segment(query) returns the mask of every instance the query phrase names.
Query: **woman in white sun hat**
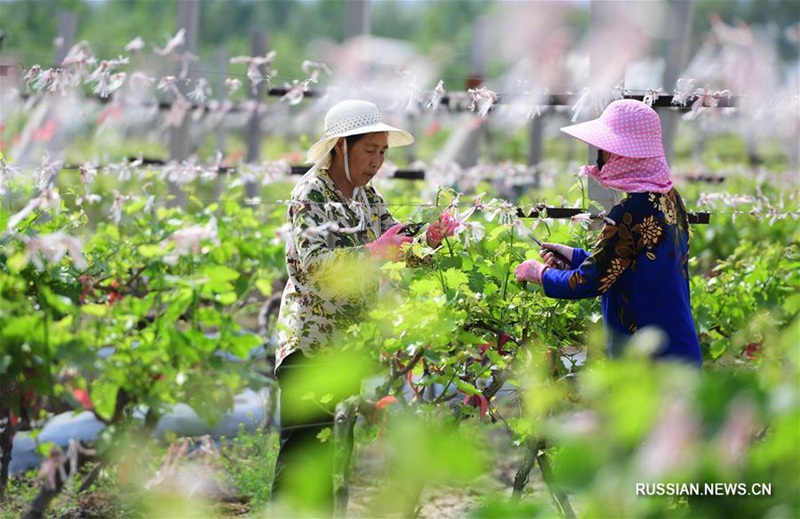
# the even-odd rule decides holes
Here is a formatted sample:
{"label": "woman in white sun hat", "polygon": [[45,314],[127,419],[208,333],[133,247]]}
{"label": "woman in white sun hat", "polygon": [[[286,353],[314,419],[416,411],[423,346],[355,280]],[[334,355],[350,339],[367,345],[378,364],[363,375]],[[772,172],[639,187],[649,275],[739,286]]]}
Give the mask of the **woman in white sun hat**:
{"label": "woman in white sun hat", "polygon": [[[336,338],[338,332],[361,320],[377,295],[379,282],[375,262],[400,259],[402,245],[414,241],[401,233],[404,225],[395,221],[381,196],[370,182],[383,164],[387,149],[411,144],[415,139],[407,132],[384,123],[381,112],[373,103],[357,100],[339,102],[326,113],[324,134],[308,151],[308,161],[314,165],[293,188],[288,215],[293,237],[286,247],[288,281],[283,294],[278,323],[278,349],[276,355],[276,374],[281,387],[281,443],[273,492],[278,499],[294,481],[293,469],[308,471],[308,466],[299,461],[309,450],[318,452],[321,484],[315,489],[304,489],[304,507],[316,503],[317,512],[329,513],[332,496],[331,465],[325,459],[331,452],[317,438],[322,430],[332,425],[332,410],[339,398],[333,398],[325,406],[308,398],[308,377],[313,376],[313,365],[320,362],[319,353]],[[435,249],[444,238],[453,234],[458,222],[445,214],[427,228],[426,240]],[[358,392],[360,381],[356,375],[350,388],[333,388],[329,391],[341,397]],[[312,410],[299,417],[297,410],[304,407]]]}
{"label": "woman in white sun hat", "polygon": [[[646,104],[635,100],[620,100],[611,103],[598,119],[566,127],[562,131],[599,149],[597,165],[584,166],[581,172],[596,179],[601,185],[627,193],[626,198],[610,210],[600,237],[591,252],[561,244],[544,243],[540,252],[545,263],[532,259],[519,264],[515,272],[517,280],[542,284],[546,295],[557,298],[574,299],[600,296],[609,352],[613,357],[622,351],[632,335],[645,328],[657,328],[665,339],[660,349],[653,354],[655,358],[676,360],[700,366],[703,361],[691,311],[688,266],[689,238],[688,218],[682,199],[672,184],[663,148],[658,114]],[[556,258],[553,252],[570,261],[568,265]]]}

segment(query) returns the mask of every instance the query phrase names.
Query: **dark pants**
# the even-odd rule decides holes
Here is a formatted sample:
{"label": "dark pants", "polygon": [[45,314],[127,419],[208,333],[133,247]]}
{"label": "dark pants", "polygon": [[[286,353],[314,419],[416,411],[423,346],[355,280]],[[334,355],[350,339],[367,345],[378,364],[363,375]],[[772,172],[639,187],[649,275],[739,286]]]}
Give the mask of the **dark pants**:
{"label": "dark pants", "polygon": [[[280,388],[281,439],[272,490],[272,500],[297,512],[306,512],[315,515],[332,515],[333,509],[333,410],[339,401],[353,392],[354,387],[326,387],[325,364],[321,364],[319,359],[307,357],[300,352],[295,352],[283,360],[276,373]],[[320,401],[325,394],[334,396],[324,405]],[[309,398],[309,393],[313,390],[315,398]]]}

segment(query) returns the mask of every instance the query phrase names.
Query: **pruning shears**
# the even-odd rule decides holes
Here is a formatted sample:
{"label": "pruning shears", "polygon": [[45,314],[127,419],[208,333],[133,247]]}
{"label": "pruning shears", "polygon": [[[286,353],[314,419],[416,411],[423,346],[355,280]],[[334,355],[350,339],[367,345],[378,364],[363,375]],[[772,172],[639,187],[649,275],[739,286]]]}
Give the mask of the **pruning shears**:
{"label": "pruning shears", "polygon": [[567,258],[562,254],[556,250],[548,247],[545,247],[543,243],[538,239],[535,236],[531,235],[532,240],[539,245],[539,247],[552,253],[557,260],[564,264],[565,268],[571,266],[571,260]]}
{"label": "pruning shears", "polygon": [[397,234],[407,236],[415,236],[419,233],[424,223],[415,222],[406,225],[399,230]]}

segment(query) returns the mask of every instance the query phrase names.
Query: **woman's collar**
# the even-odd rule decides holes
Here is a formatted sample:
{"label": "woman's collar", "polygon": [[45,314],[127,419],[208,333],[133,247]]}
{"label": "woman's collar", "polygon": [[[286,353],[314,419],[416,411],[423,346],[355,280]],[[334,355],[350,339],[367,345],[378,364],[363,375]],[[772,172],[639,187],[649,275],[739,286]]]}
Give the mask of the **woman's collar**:
{"label": "woman's collar", "polygon": [[359,190],[363,190],[365,188],[354,187],[353,196],[349,197],[345,196],[331,176],[327,165],[317,168],[317,175],[327,184],[328,188],[335,192],[342,202],[349,205],[355,202]]}

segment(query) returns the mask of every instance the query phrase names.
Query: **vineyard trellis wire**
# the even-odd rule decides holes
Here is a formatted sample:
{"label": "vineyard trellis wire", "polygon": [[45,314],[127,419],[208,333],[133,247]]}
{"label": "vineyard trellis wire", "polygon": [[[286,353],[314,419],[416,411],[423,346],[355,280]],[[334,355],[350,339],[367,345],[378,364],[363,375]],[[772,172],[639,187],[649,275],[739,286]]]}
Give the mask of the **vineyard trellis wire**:
{"label": "vineyard trellis wire", "polygon": [[[726,92],[715,91],[706,93],[702,88],[697,92],[678,92],[674,94],[658,93],[653,89],[639,93],[626,89],[622,89],[615,97],[619,99],[630,99],[642,101],[655,108],[670,108],[682,111],[691,111],[701,107],[726,108],[737,108],[741,102],[741,98]],[[475,91],[453,91],[437,97],[433,92],[421,95],[420,106],[443,106],[452,112],[475,111],[469,107],[476,97]],[[574,107],[585,94],[565,93],[563,94],[544,94],[535,106],[539,108],[551,107]],[[532,93],[492,93],[493,99],[492,105],[529,105]],[[194,101],[185,106],[189,110],[204,110],[212,113],[220,108],[220,104]],[[265,91],[265,96],[285,99],[293,90],[287,87],[271,87]],[[253,102],[239,102],[225,107],[226,112],[253,112]],[[162,111],[171,111],[175,103],[168,101],[161,101],[155,104],[141,103],[142,108],[156,107]],[[328,93],[315,90],[304,90],[303,97],[317,99],[325,97]],[[113,95],[105,96],[95,95],[94,99],[102,104],[113,104],[117,101]],[[35,101],[32,94],[24,93],[19,96],[23,101]]]}
{"label": "vineyard trellis wire", "polygon": [[[755,216],[780,219],[800,217],[799,211],[783,210],[783,200],[773,202],[763,196],[743,195],[716,193],[701,193],[697,203],[697,207],[714,210],[688,212],[689,224],[709,224],[713,214],[730,215],[749,214]],[[544,202],[516,208],[518,218],[535,218],[570,219],[578,215],[587,214],[587,208],[555,206],[548,206]],[[176,162],[167,163],[162,159],[129,158],[111,167],[88,163],[83,165],[69,164],[60,167],[66,170],[82,170],[87,168],[112,170],[117,169],[126,163],[157,168],[171,167],[181,168]],[[309,170],[310,165],[290,165],[283,160],[270,163],[263,163],[255,168],[279,174],[276,178],[303,175]],[[425,180],[429,175],[427,169],[408,169],[389,166],[384,178],[400,180]],[[203,171],[206,175],[210,171],[217,175],[234,174],[243,167],[202,164],[187,162],[182,165],[190,169]],[[724,181],[726,175],[718,175],[708,182],[717,183]],[[520,169],[530,169],[520,165],[503,165],[511,170]],[[603,218],[600,214],[588,214],[591,219]],[[748,205],[757,207],[743,210],[739,207]],[[730,208],[730,211],[718,211],[720,206]],[[448,169],[448,165],[436,164],[441,169]],[[405,204],[391,203],[387,206],[400,206]],[[423,208],[426,204],[413,204]],[[451,167],[458,168],[454,163]]]}
{"label": "vineyard trellis wire", "polygon": [[[535,218],[570,219],[578,215],[587,213],[586,208],[561,207],[547,206],[543,204],[538,204],[533,208],[518,207],[515,212],[519,218]],[[401,180],[426,180],[426,171],[419,169],[396,169],[389,178]],[[708,224],[710,220],[710,212],[689,212],[688,216],[690,224]],[[162,167],[166,165],[163,160],[142,158],[144,159],[128,159],[129,162],[139,161],[143,166],[153,166]],[[304,175],[311,167],[307,166],[290,166],[290,175]],[[234,173],[239,169],[235,167],[215,166],[217,174],[223,175]],[[66,164],[61,168],[67,170],[81,170],[85,165]],[[195,164],[191,166],[206,170],[211,166],[202,166]],[[602,215],[589,215],[593,219],[602,219]],[[104,168],[104,166],[92,164],[93,168]],[[420,203],[419,207],[424,206]],[[387,204],[390,206],[395,204]]]}

